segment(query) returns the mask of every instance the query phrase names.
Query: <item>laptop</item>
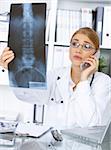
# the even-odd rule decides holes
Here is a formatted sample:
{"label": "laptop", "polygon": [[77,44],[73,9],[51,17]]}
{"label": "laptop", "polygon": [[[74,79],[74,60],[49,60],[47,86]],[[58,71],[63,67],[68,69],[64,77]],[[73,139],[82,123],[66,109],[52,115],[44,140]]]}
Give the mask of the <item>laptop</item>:
{"label": "laptop", "polygon": [[61,130],[62,134],[69,136],[70,136],[70,137],[83,142],[84,144],[84,142],[88,144],[92,144],[91,143],[98,145],[98,144],[102,144],[104,140],[105,141],[106,141],[110,140],[108,139],[109,135],[109,130],[111,130],[111,118],[110,118],[107,123],[106,125],[102,126],[84,127],[86,128],[76,127],[67,129]]}

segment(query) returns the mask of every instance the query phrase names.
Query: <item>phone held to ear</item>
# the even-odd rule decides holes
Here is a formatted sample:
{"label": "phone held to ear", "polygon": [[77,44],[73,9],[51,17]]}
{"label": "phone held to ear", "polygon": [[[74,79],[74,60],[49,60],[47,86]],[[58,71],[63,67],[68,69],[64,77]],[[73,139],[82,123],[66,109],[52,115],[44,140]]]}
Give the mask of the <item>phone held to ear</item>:
{"label": "phone held to ear", "polygon": [[[81,70],[85,70],[86,68],[90,67],[90,64],[85,62],[80,65]],[[100,50],[99,50],[93,55],[98,59],[99,59],[100,55]]]}
{"label": "phone held to ear", "polygon": [[84,70],[89,67],[90,67],[90,64],[85,62],[86,63],[82,63],[80,66],[80,69],[83,70]]}

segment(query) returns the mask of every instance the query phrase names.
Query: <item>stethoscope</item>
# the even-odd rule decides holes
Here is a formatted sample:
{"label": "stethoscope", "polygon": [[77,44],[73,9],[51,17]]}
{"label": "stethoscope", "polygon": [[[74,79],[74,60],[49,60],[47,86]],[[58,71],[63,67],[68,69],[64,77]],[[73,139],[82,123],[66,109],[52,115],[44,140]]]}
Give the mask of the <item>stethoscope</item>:
{"label": "stethoscope", "polygon": [[[51,92],[52,94],[51,95],[53,95],[53,96],[51,96],[51,99],[50,100],[58,104],[63,104],[64,102],[63,99],[60,93],[58,93],[58,97],[56,93],[56,89],[57,89],[57,82],[54,87],[53,87],[52,92]],[[91,87],[94,79],[95,74],[93,74],[90,82],[90,88]],[[56,80],[60,80],[62,78],[59,75]],[[59,92],[59,91],[58,92]]]}

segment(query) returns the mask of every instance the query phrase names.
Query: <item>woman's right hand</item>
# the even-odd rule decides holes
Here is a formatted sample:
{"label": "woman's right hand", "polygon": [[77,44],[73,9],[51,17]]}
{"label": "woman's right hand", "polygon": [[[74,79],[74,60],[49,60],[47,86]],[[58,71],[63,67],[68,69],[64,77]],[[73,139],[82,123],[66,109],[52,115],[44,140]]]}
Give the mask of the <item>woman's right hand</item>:
{"label": "woman's right hand", "polygon": [[8,69],[8,65],[14,58],[14,54],[12,50],[8,47],[6,47],[3,51],[0,57],[0,66],[4,67],[2,68]]}

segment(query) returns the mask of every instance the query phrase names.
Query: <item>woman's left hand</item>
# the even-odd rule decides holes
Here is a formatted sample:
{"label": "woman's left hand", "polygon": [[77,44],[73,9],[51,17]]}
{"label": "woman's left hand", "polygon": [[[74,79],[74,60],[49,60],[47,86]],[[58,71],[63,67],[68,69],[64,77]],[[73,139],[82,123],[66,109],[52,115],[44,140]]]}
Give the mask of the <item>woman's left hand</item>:
{"label": "woman's left hand", "polygon": [[82,69],[81,76],[81,81],[86,80],[87,80],[90,75],[94,73],[98,70],[99,61],[95,56],[91,56],[85,60],[84,63],[88,63],[89,65],[89,67],[88,67],[83,70]]}

